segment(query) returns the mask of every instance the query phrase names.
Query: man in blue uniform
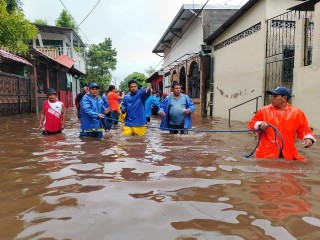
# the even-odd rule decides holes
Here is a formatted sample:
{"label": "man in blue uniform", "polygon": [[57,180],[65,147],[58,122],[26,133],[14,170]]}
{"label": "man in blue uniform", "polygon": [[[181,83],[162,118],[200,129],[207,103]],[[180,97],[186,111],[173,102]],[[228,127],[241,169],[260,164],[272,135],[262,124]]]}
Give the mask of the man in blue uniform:
{"label": "man in blue uniform", "polygon": [[186,95],[181,93],[181,85],[178,83],[173,83],[173,93],[163,100],[160,107],[159,112],[158,110],[159,115],[163,117],[160,127],[162,129],[169,129],[171,134],[177,134],[180,130],[181,134],[185,134],[185,129],[189,129],[192,128],[191,114],[196,110],[195,106],[193,102],[190,97]]}
{"label": "man in blue uniform", "polygon": [[80,104],[81,108],[81,127],[82,131],[80,133],[80,137],[89,137],[102,138],[103,134],[102,131],[103,131],[101,119],[105,118],[104,117],[104,113],[108,113],[110,110],[104,107],[104,103],[102,99],[98,96],[99,86],[95,83],[91,83],[89,86],[89,93],[85,94],[81,100]]}
{"label": "man in blue uniform", "polygon": [[123,102],[121,108],[121,112],[126,115],[124,119],[124,125],[122,128],[122,135],[133,135],[144,136],[146,132],[146,128],[145,105],[146,100],[150,95],[151,88],[143,89],[139,89],[136,81],[131,79],[128,83],[129,93],[124,97]]}

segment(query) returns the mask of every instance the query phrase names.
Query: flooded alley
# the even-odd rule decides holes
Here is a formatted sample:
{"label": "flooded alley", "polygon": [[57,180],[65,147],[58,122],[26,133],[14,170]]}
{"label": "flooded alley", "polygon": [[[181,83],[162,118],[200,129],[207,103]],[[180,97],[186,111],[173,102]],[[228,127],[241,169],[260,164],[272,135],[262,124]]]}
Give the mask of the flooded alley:
{"label": "flooded alley", "polygon": [[[49,136],[42,136],[38,127],[39,117],[35,114],[1,118],[0,139],[0,239],[69,239],[86,240],[90,239],[117,240],[205,240],[210,239],[247,240],[276,239],[283,240],[300,239],[309,240],[318,239],[320,232],[320,209],[319,204],[320,180],[319,149],[318,144],[307,150],[300,148],[300,152],[310,160],[307,164],[295,161],[246,159],[242,156],[251,152],[258,141],[252,133],[227,133],[191,132],[187,135],[171,135],[167,132],[152,128],[148,129],[145,137],[122,137],[120,128],[106,132],[102,140],[79,138],[79,123],[74,110],[68,110],[66,128],[61,135]],[[194,129],[228,129],[227,119],[200,118],[195,116]],[[232,129],[246,129],[246,123],[232,122]],[[152,126],[159,126],[160,118],[152,118],[151,122]]]}

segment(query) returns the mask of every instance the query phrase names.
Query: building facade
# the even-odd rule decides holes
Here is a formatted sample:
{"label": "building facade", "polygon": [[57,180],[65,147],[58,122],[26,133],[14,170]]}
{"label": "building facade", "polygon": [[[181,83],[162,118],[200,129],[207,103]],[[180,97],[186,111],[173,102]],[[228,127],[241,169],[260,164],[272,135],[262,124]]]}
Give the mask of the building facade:
{"label": "building facade", "polygon": [[216,31],[204,41],[211,46],[214,63],[213,76],[213,115],[219,117],[228,118],[228,109],[232,108],[245,102],[249,102],[232,110],[231,116],[232,120],[248,121],[256,110],[256,105],[258,100],[259,107],[268,103],[268,96],[264,94],[268,90],[280,86],[285,86],[292,90],[295,96],[292,100],[293,104],[300,105],[296,102],[298,92],[294,90],[296,81],[295,75],[293,71],[296,67],[293,51],[297,46],[295,42],[297,30],[295,25],[297,20],[304,17],[301,12],[291,12],[290,8],[302,2],[291,0],[250,0],[245,4],[239,10]]}
{"label": "building facade", "polygon": [[203,41],[236,11],[236,9],[228,9],[224,7],[196,5],[190,4],[184,4],[181,8],[153,50],[153,52],[164,58],[163,63],[164,78],[163,85],[163,91],[169,93],[171,90],[172,81],[178,81],[182,86],[182,90],[191,97],[198,106],[202,116],[207,115],[207,93],[210,89],[211,60],[210,49],[206,48]]}

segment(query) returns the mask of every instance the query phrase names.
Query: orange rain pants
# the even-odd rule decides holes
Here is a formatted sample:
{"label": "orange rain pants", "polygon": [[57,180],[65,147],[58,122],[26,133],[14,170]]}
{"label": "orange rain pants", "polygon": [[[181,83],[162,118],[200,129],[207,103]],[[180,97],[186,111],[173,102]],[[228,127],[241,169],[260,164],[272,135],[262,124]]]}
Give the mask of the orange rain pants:
{"label": "orange rain pants", "polygon": [[[262,108],[261,108],[249,122],[247,127],[250,129],[258,129],[260,124],[263,122],[273,125],[281,134],[283,138],[284,142],[284,147],[282,151],[282,157],[288,160],[305,160],[305,158],[299,155],[295,145],[296,138],[301,139],[310,138],[315,141],[314,134],[309,127],[308,122],[306,118],[304,113],[299,109],[289,104],[283,110],[276,108],[271,104]],[[275,142],[275,136],[273,128],[268,128],[261,133],[259,131],[258,135],[262,134],[261,141],[256,151],[256,158],[280,158],[280,151],[277,146]],[[279,146],[281,146],[281,138],[277,135],[277,141]]]}

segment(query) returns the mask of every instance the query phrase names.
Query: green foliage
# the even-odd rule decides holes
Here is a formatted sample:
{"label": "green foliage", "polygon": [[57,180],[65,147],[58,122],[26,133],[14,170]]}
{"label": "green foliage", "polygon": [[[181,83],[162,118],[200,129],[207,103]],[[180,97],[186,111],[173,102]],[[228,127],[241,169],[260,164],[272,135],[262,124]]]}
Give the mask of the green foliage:
{"label": "green foliage", "polygon": [[59,16],[56,20],[56,26],[59,27],[63,27],[72,29],[77,32],[78,31],[78,27],[76,23],[73,19],[71,15],[64,9],[63,9]]}
{"label": "green foliage", "polygon": [[4,0],[0,0],[0,45],[7,47],[12,51],[16,53],[24,54],[28,52],[28,45],[30,41],[36,37],[38,30],[35,26],[31,24],[32,23],[25,18],[23,13],[17,9],[12,11],[11,15],[6,8],[8,3]]}
{"label": "green foliage", "polygon": [[46,19],[35,19],[33,23],[33,24],[42,25],[48,25],[48,23]]}
{"label": "green foliage", "polygon": [[88,82],[95,82],[99,85],[102,90],[108,87],[111,81],[112,76],[111,71],[116,69],[117,59],[116,61],[117,52],[112,46],[112,41],[110,38],[106,38],[102,43],[96,44],[92,44],[87,52],[86,57],[86,65],[87,63],[86,70],[87,74]]}
{"label": "green foliage", "polygon": [[18,11],[22,12],[22,5],[21,0],[5,0],[6,4],[6,9],[9,14],[11,14],[15,11],[17,10]]}
{"label": "green foliage", "polygon": [[119,89],[127,91],[128,89],[128,82],[131,80],[135,80],[137,81],[139,86],[143,88],[151,86],[150,85],[150,84],[145,82],[145,81],[147,78],[144,73],[133,72],[133,73],[127,76],[120,84]]}

